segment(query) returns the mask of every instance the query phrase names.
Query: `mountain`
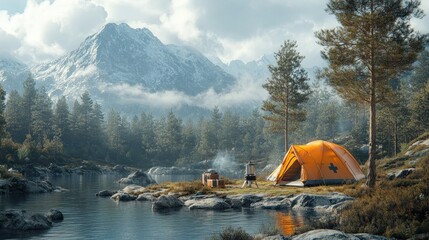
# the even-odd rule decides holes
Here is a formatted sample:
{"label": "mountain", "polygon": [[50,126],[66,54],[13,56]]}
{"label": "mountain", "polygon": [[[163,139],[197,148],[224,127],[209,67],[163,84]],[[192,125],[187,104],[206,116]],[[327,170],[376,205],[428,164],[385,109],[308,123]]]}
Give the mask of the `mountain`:
{"label": "mountain", "polygon": [[30,72],[27,66],[11,56],[1,55],[0,58],[0,82],[4,89],[8,93],[14,89],[20,91],[22,90],[22,84],[27,78],[30,74]]}
{"label": "mountain", "polygon": [[269,65],[273,65],[276,63],[273,55],[264,55],[256,60],[251,61],[246,63],[240,60],[234,60],[227,64],[223,63],[220,59],[214,58],[211,60],[224,70],[237,78],[251,78],[255,80],[261,80],[259,81],[266,80],[270,75],[268,67]]}
{"label": "mountain", "polygon": [[147,29],[134,29],[123,23],[118,25],[111,23],[106,25],[98,32],[86,38],[77,49],[62,57],[53,61],[35,66],[31,70],[38,84],[46,86],[49,94],[53,97],[62,95],[77,99],[84,91],[88,91],[94,99],[106,107],[118,106],[118,102],[140,104],[141,98],[145,98],[149,101],[156,100],[156,93],[162,92],[167,93],[173,93],[180,96],[194,96],[210,90],[217,93],[225,90],[236,82],[234,77],[215,65],[200,53],[192,48],[164,44]]}

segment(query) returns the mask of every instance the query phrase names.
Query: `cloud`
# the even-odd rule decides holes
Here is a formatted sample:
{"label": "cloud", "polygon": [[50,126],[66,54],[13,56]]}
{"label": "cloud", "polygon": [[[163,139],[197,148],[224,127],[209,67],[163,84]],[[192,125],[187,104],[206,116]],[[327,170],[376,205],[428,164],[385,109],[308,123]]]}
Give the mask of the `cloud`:
{"label": "cloud", "polygon": [[[277,51],[285,40],[295,40],[298,44],[298,51],[306,57],[303,63],[304,67],[311,67],[323,63],[320,56],[321,47],[316,43],[314,32],[321,29],[330,28],[338,24],[335,18],[324,11],[328,0],[285,1],[281,0],[220,0],[212,1],[190,0],[173,1],[169,0],[57,0],[28,0],[24,12],[18,13],[9,5],[10,11],[0,11],[0,29],[17,39],[20,46],[17,50],[13,45],[9,51],[15,54],[22,60],[29,62],[38,62],[46,60],[51,60],[76,48],[87,36],[96,32],[105,24],[111,22],[120,23],[124,22],[135,28],[147,27],[163,42],[167,44],[189,45],[197,49],[207,56],[220,58],[225,62],[237,59],[247,62]],[[429,31],[428,16],[421,20],[413,20],[412,24],[420,31],[424,33]],[[429,1],[422,1],[421,8],[429,13]]]}
{"label": "cloud", "polygon": [[212,109],[216,106],[222,109],[233,107],[239,107],[245,105],[258,104],[267,97],[266,91],[261,88],[261,82],[247,77],[243,77],[232,87],[224,92],[218,93],[211,89],[208,90],[195,96],[186,95],[185,93],[177,91],[148,92],[142,85],[132,85],[124,83],[120,84],[102,86],[101,91],[116,95],[119,102],[129,104],[138,104],[158,108],[168,109],[174,107],[179,107],[184,105],[202,107],[200,108]]}
{"label": "cloud", "polygon": [[52,2],[48,1],[41,1],[29,0],[23,13],[19,13],[9,16],[0,18],[0,29],[15,37],[20,40],[21,46],[17,49],[10,49],[12,53],[25,62],[38,62],[52,59],[60,56],[74,49],[84,38],[98,30],[101,26],[105,24],[105,19],[107,15],[103,8],[85,0],[57,0]]}

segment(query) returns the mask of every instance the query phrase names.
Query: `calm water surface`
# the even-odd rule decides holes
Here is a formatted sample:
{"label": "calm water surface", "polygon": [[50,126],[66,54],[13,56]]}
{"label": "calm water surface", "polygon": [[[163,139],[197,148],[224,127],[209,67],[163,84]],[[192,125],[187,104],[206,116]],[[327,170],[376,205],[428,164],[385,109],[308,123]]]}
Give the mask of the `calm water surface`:
{"label": "calm water surface", "polygon": [[[282,230],[284,234],[293,233],[293,227],[303,225],[303,216],[282,212],[254,209],[230,210],[224,211],[190,210],[185,207],[178,210],[171,210],[160,212],[152,212],[150,202],[116,202],[108,198],[97,198],[94,194],[101,190],[109,189],[113,190],[125,187],[114,183],[121,177],[110,175],[86,175],[85,176],[74,175],[48,179],[53,183],[70,190],[68,192],[41,194],[19,195],[0,195],[0,210],[11,209],[23,209],[30,213],[45,213],[51,208],[59,209],[64,215],[64,221],[55,225],[50,230],[22,235],[0,232],[0,239],[137,239],[206,239],[228,226],[241,227],[251,234],[257,233],[262,224],[275,225]],[[180,176],[176,177],[166,176],[155,176],[157,181],[193,180],[196,176]]]}

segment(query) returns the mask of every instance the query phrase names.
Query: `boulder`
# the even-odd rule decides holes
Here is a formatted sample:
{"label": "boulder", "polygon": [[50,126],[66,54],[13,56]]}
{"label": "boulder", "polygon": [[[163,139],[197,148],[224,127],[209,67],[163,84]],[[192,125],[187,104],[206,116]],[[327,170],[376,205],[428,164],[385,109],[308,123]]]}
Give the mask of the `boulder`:
{"label": "boulder", "polygon": [[124,192],[119,192],[111,196],[111,200],[112,199],[116,201],[132,201],[136,200],[137,197]]}
{"label": "boulder", "polygon": [[59,222],[63,220],[64,218],[63,213],[56,209],[50,209],[46,214],[45,212],[45,216],[49,221],[54,222]]}
{"label": "boulder", "polygon": [[12,178],[5,181],[7,182],[2,181],[2,183],[0,183],[0,187],[1,191],[9,192],[14,193],[44,193],[51,192],[57,189],[53,184],[47,181],[32,181],[24,179]]}
{"label": "boulder", "polygon": [[237,209],[241,209],[242,207],[242,201],[240,199],[236,199],[226,198],[225,201],[227,203],[232,207],[230,208]]}
{"label": "boulder", "polygon": [[227,203],[224,199],[216,197],[212,197],[214,198],[193,199],[191,199],[185,202],[185,205],[189,207],[190,210],[197,209],[216,210],[222,210],[231,208],[231,205]]}
{"label": "boulder", "polygon": [[118,183],[123,184],[135,184],[143,186],[147,186],[151,184],[155,184],[156,182],[147,174],[142,171],[139,170],[129,175],[125,178],[121,178],[118,182]]}
{"label": "boulder", "polygon": [[315,239],[322,240],[343,239],[348,240],[359,240],[359,238],[352,235],[351,234],[347,234],[343,232],[337,230],[325,229],[316,229],[293,237],[292,240],[311,240]]}
{"label": "boulder", "polygon": [[50,228],[52,226],[52,222],[45,216],[41,214],[35,214],[29,217],[27,216],[25,211],[21,210],[6,210],[4,211],[0,211],[0,229],[15,230],[19,231],[36,230],[41,230]]}
{"label": "boulder", "polygon": [[118,192],[114,190],[103,190],[101,191],[97,193],[96,192],[96,196],[101,197],[110,197]]}
{"label": "boulder", "polygon": [[153,195],[152,193],[141,193],[143,194],[139,194],[136,200],[137,201],[154,201],[156,199]]}
{"label": "boulder", "polygon": [[308,209],[319,210],[332,211],[336,210],[348,202],[353,200],[353,198],[349,196],[342,193],[333,193],[329,195],[323,195],[309,194],[303,193],[290,198],[291,204],[292,209],[297,210],[304,210]]}
{"label": "boulder", "polygon": [[356,234],[347,234],[343,232],[337,230],[325,229],[317,229],[298,235],[297,235],[291,238],[293,240],[311,240],[315,239],[322,240],[341,239],[354,240],[387,240],[388,238],[381,236],[373,235],[364,233]]}
{"label": "boulder", "polygon": [[162,195],[164,196],[160,196],[157,200],[153,202],[152,207],[153,210],[160,210],[174,208],[178,208],[183,206],[184,205],[183,202],[176,197],[172,195]]}

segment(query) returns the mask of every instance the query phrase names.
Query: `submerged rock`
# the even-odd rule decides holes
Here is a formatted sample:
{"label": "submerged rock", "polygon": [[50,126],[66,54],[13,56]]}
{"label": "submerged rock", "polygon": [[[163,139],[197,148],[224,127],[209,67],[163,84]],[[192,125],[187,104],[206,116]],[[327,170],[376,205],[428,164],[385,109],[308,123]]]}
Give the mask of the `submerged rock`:
{"label": "submerged rock", "polygon": [[183,206],[184,204],[183,202],[176,197],[172,195],[162,195],[164,196],[160,196],[157,200],[153,202],[152,207],[153,210],[160,210],[174,208],[178,208]]}
{"label": "submerged rock", "polygon": [[123,184],[135,184],[143,186],[147,186],[151,184],[155,184],[156,183],[155,180],[153,180],[151,176],[147,174],[142,171],[139,170],[129,175],[125,178],[121,178],[118,182],[118,183]]}

